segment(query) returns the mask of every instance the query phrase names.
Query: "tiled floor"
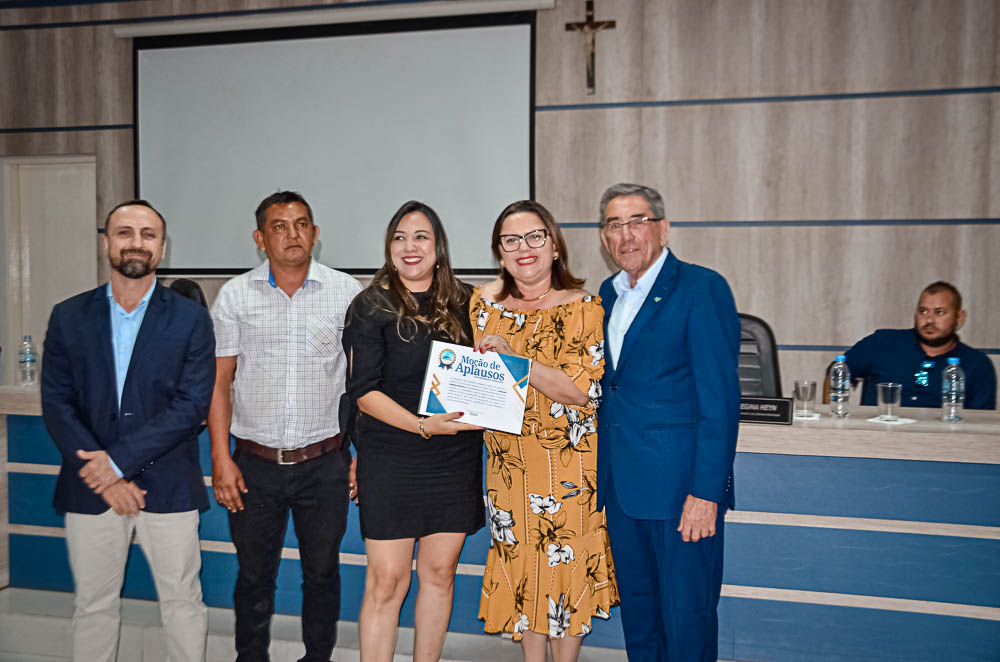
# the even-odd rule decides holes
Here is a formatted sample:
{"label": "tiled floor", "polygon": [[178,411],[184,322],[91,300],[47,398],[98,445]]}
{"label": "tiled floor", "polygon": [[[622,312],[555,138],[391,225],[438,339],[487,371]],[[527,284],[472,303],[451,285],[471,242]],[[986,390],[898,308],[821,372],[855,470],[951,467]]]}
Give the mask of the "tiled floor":
{"label": "tiled floor", "polygon": [[[72,594],[8,588],[0,591],[0,662],[69,662],[71,658],[71,640]],[[160,662],[164,660],[162,631],[156,602],[124,599],[119,662]],[[522,658],[519,645],[497,636],[458,634],[448,634],[442,662],[520,662]],[[207,662],[231,662],[235,657],[232,638],[233,618],[231,610],[210,608]],[[279,615],[272,621],[271,662],[296,662],[302,652],[299,618]],[[354,662],[359,661],[357,624],[352,622],[342,622],[339,629],[339,642],[333,658],[338,662]],[[584,646],[580,662],[626,662],[624,651]],[[413,629],[401,628],[395,661],[409,660],[413,641]]]}

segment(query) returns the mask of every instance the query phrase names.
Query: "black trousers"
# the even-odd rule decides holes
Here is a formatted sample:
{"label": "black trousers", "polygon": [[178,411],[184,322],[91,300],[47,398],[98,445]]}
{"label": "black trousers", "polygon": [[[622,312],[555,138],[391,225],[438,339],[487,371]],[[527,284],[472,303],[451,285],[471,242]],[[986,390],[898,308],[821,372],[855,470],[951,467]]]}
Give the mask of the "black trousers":
{"label": "black trousers", "polygon": [[347,521],[349,450],[345,448],[312,460],[293,465],[279,465],[236,451],[233,457],[243,474],[248,493],[243,496],[244,510],[229,514],[230,534],[236,549],[239,568],[234,594],[236,662],[267,662],[277,574],[290,511],[299,545],[302,573],[302,636],[307,654],[299,662],[329,662],[336,640],[341,598],[339,552]]}

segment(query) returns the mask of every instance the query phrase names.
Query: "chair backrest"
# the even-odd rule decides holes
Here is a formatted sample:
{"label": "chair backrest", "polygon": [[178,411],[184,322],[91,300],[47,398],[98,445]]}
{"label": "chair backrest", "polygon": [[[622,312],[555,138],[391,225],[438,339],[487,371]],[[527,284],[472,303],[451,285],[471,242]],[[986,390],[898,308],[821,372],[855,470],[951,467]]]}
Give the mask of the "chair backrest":
{"label": "chair backrest", "polygon": [[169,287],[179,294],[193,300],[198,303],[203,307],[207,308],[207,300],[201,287],[197,282],[183,278],[178,278],[171,283]]}
{"label": "chair backrest", "polygon": [[773,332],[768,324],[762,319],[752,315],[740,313],[741,331],[741,342],[738,365],[741,394],[747,396],[782,397],[777,347]]}

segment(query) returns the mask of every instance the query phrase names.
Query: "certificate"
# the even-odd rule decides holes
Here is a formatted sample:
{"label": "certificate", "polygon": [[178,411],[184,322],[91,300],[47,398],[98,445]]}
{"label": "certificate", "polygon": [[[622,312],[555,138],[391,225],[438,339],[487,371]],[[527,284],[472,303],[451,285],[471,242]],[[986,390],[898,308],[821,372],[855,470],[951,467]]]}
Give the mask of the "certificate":
{"label": "certificate", "polygon": [[517,434],[521,434],[531,363],[530,359],[491,352],[477,353],[470,347],[437,341],[433,341],[421,393],[419,414],[426,415],[450,412],[465,412],[459,421],[487,428]]}

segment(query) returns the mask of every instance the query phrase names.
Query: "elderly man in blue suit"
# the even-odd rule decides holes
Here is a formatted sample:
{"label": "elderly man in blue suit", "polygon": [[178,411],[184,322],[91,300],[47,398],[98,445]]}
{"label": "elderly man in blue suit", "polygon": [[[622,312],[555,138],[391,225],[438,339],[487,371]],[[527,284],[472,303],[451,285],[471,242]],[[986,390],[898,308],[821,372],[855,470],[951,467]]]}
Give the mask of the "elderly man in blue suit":
{"label": "elderly man in blue suit", "polygon": [[630,662],[705,661],[717,659],[717,610],[722,578],[724,513],[733,503],[732,471],[737,437],[740,397],[737,364],[741,329],[731,290],[723,277],[712,270],[680,261],[667,247],[668,227],[661,196],[649,187],[620,183],[608,189],[601,198],[601,241],[621,270],[604,282],[599,290],[605,309],[606,368],[602,381],[603,398],[598,417],[598,503],[605,506],[612,549],[616,563],[626,647]]}
{"label": "elderly man in blue suit", "polygon": [[215,378],[214,337],[208,310],[156,283],[154,272],[165,252],[165,220],[147,201],[133,200],[115,207],[106,219],[103,242],[112,268],[110,282],[57,304],[51,314],[44,345],[41,392],[44,422],[63,457],[53,506],[66,516],[66,536],[76,593],[73,627],[73,659],[88,662],[114,661],[118,652],[120,594],[130,542],[135,534],[149,563],[158,594],[169,662],[192,662],[204,660],[207,620],[200,584],[199,512],[208,509],[208,499],[199,460],[197,435],[209,405]]}

